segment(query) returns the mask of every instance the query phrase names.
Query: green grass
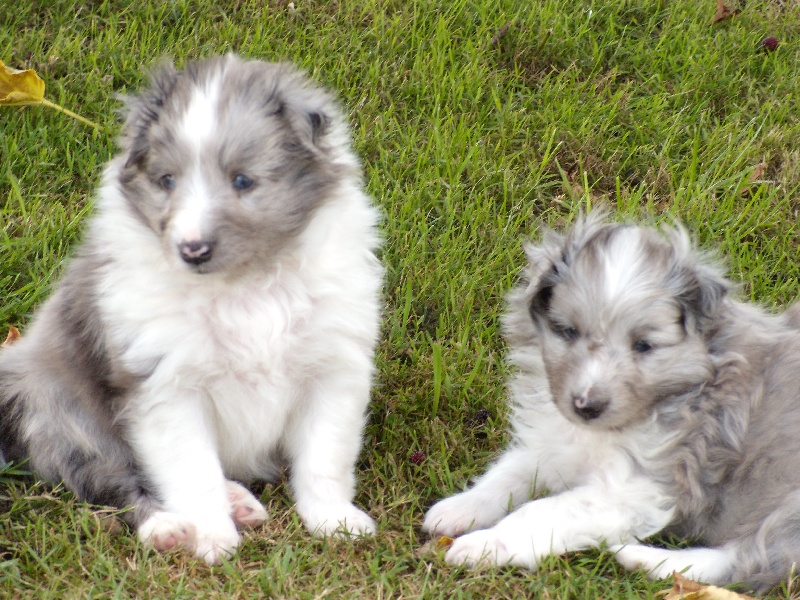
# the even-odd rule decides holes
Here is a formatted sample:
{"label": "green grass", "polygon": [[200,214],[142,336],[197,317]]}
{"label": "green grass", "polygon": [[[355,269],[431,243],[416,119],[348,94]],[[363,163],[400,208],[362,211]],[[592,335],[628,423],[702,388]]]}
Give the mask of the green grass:
{"label": "green grass", "polygon": [[[0,58],[11,66],[35,68],[47,83],[47,97],[107,127],[102,134],[47,108],[0,108],[0,326],[25,324],[35,305],[43,300],[81,234],[99,172],[115,149],[117,94],[138,89],[156,58],[169,54],[177,63],[218,52],[236,51],[248,56],[295,61],[339,94],[349,114],[370,191],[384,213],[385,321],[378,356],[378,374],[360,468],[358,502],[379,519],[379,536],[354,543],[310,538],[298,523],[283,485],[268,486],[262,494],[273,520],[249,537],[231,563],[211,568],[190,559],[148,553],[113,520],[74,501],[70,493],[27,482],[11,473],[0,472],[0,598],[159,597],[402,598],[538,597],[547,598],[646,598],[669,585],[621,570],[607,552],[592,551],[549,560],[535,574],[510,568],[472,572],[446,566],[438,555],[419,556],[421,518],[426,507],[482,471],[505,443],[504,364],[497,317],[522,265],[521,240],[536,235],[540,224],[563,225],[582,208],[603,202],[623,217],[683,221],[704,245],[720,249],[745,297],[774,307],[798,296],[798,211],[800,207],[800,107],[798,89],[800,10],[791,0],[748,0],[735,18],[713,26],[714,0],[473,0],[297,1],[293,12],[285,1],[243,0],[222,3],[169,0],[156,7],[121,0],[0,2]],[[771,33],[783,42],[773,54],[758,50],[758,40]],[[759,163],[767,166],[758,182],[748,181]],[[419,449],[428,457],[418,466],[408,456]],[[474,415],[484,409],[491,416],[483,424]]]}

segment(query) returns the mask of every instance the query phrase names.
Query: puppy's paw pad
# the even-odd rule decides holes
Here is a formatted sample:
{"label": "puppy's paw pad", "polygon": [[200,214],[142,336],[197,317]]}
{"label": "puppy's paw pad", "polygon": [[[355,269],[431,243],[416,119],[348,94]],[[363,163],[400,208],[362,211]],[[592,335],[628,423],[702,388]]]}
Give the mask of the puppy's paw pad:
{"label": "puppy's paw pad", "polygon": [[196,546],[197,532],[195,525],[184,517],[176,514],[165,512],[157,512],[138,527],[138,536],[143,543],[161,552],[171,551],[179,548],[192,549]]}
{"label": "puppy's paw pad", "polygon": [[231,515],[237,526],[241,528],[248,527],[254,527],[267,520],[268,516],[267,510],[255,497],[251,492],[236,482],[228,481],[226,485],[229,500],[231,504]]}
{"label": "puppy's paw pad", "polygon": [[252,528],[259,525],[268,519],[268,514],[266,510],[263,506],[254,507],[243,505],[234,505],[231,515],[237,527],[244,528]]}

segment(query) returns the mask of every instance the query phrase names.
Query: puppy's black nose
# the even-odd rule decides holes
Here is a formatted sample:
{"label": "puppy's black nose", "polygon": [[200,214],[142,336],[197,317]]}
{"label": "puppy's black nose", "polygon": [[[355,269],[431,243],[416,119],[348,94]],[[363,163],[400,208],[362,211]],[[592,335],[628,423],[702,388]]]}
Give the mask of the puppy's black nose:
{"label": "puppy's black nose", "polygon": [[212,258],[213,252],[213,243],[202,241],[193,241],[191,242],[181,242],[178,246],[179,253],[182,260],[188,264],[197,265],[207,262]]}
{"label": "puppy's black nose", "polygon": [[599,399],[589,395],[573,396],[573,408],[576,414],[586,421],[590,421],[599,418],[609,405],[609,400]]}

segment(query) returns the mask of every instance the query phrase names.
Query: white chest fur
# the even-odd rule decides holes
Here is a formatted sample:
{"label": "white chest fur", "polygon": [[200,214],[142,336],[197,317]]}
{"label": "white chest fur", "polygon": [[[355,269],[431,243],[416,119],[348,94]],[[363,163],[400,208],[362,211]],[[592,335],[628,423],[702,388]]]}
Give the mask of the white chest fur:
{"label": "white chest fur", "polygon": [[[230,476],[260,476],[266,457],[274,452],[295,416],[303,412],[317,388],[328,386],[332,374],[353,373],[358,387],[355,411],[366,410],[372,366],[372,354],[378,331],[381,269],[371,250],[376,246],[375,213],[359,190],[346,184],[318,213],[296,242],[272,265],[258,265],[245,276],[194,273],[169,260],[155,232],[143,226],[128,210],[112,184],[103,196],[104,205],[91,233],[93,247],[107,249],[111,259],[104,267],[98,288],[99,304],[111,352],[123,368],[144,380],[142,392],[134,397],[139,412],[149,410],[148,403],[169,403],[179,397],[191,410],[203,412],[206,427],[214,433],[217,454]],[[106,176],[113,181],[115,165]]]}

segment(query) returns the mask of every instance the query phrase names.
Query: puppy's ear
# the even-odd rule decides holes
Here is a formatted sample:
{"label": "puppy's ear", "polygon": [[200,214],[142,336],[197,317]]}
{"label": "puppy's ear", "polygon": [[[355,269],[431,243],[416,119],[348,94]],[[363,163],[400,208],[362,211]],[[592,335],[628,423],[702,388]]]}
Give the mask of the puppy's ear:
{"label": "puppy's ear", "polygon": [[672,264],[665,283],[680,305],[687,327],[692,327],[702,334],[711,330],[725,299],[733,288],[733,284],[724,277],[722,269],[711,257],[700,252],[695,248],[685,230],[680,225],[666,231],[672,246]]}
{"label": "puppy's ear", "polygon": [[544,230],[542,242],[540,246],[526,245],[525,250],[528,261],[526,277],[533,289],[529,308],[532,318],[543,314],[547,311],[554,286],[565,279],[578,253],[600,235],[607,235],[616,228],[625,226],[607,222],[607,210],[597,209],[587,215],[580,215],[564,236],[547,229]]}
{"label": "puppy's ear", "polygon": [[274,99],[278,106],[276,113],[284,118],[294,138],[288,145],[287,149],[291,151],[305,150],[317,155],[326,151],[325,137],[331,131],[334,120],[338,114],[337,104],[327,92],[313,85],[307,77],[288,65],[280,65]]}
{"label": "puppy's ear", "polygon": [[321,102],[319,106],[312,104],[299,104],[295,102],[291,102],[285,107],[287,120],[293,130],[299,137],[302,142],[312,147],[317,148],[320,141],[330,129],[331,119],[327,112],[326,106]]}
{"label": "puppy's ear", "polygon": [[138,95],[123,98],[125,121],[122,144],[127,155],[125,165],[125,169],[136,167],[141,165],[149,150],[148,132],[153,123],[158,121],[163,105],[172,92],[179,78],[179,74],[170,60],[164,59],[150,74],[150,86]]}
{"label": "puppy's ear", "polygon": [[544,234],[542,244],[537,246],[530,244],[524,246],[528,264],[525,273],[530,294],[529,311],[532,318],[536,320],[547,312],[554,286],[564,279],[568,270],[567,257],[564,251],[564,237],[548,229]]}

